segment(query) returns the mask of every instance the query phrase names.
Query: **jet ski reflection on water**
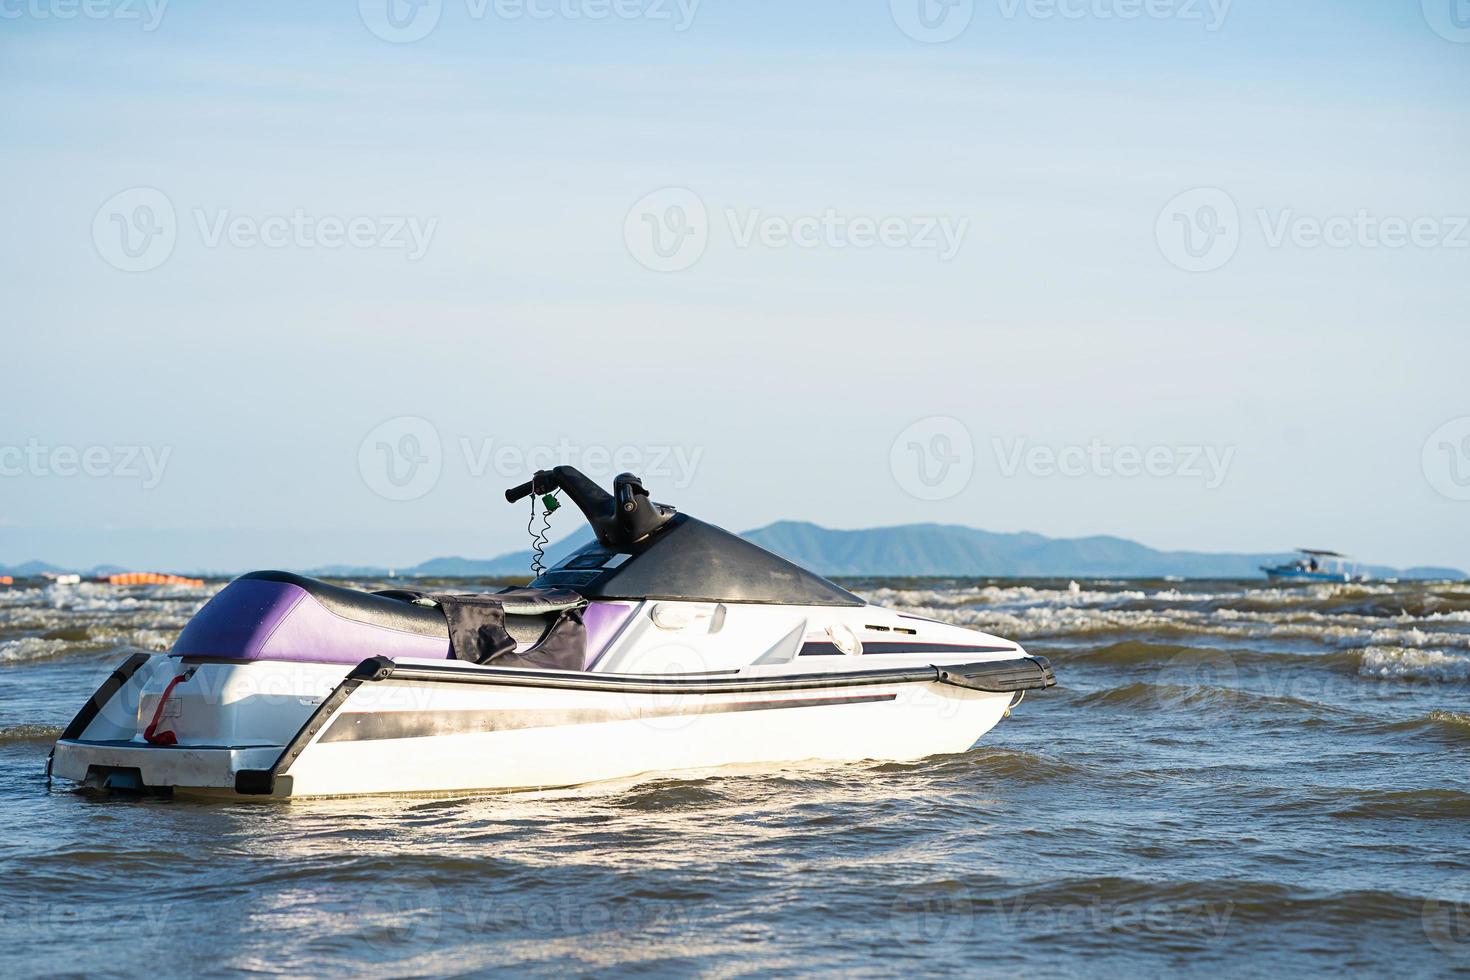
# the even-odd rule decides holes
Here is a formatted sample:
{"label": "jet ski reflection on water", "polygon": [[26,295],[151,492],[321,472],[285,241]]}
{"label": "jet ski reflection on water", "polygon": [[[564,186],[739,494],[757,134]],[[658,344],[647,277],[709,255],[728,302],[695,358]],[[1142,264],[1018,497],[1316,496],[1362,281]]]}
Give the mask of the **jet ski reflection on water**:
{"label": "jet ski reflection on water", "polygon": [[965,750],[1000,721],[1027,691],[1055,685],[1050,665],[1009,640],[872,606],[831,582],[712,525],[651,501],[636,476],[622,474],[610,495],[578,471],[563,465],[505,494],[554,510],[563,492],[584,514],[596,537],[523,588],[482,595],[358,591],[283,572],[249,573],[228,584],[195,615],[167,654],[137,654],[116,668],[66,729],[52,751],[51,774],[89,787],[265,797],[461,792],[559,787],[655,772],[815,760],[907,760]]}

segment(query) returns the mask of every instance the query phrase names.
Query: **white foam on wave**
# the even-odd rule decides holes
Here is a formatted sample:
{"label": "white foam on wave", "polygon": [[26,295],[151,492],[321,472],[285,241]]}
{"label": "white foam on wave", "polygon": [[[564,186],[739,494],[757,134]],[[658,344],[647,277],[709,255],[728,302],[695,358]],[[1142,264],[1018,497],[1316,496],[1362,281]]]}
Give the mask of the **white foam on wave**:
{"label": "white foam on wave", "polygon": [[902,606],[903,611],[923,617],[957,625],[980,629],[987,632],[1026,636],[1064,635],[1114,629],[1146,630],[1177,626],[1181,620],[1176,613],[1141,610],[1093,609],[1065,606],[1040,606],[1010,611],[991,609]]}
{"label": "white foam on wave", "polygon": [[114,632],[126,630],[179,630],[187,623],[197,609],[191,604],[150,605],[137,608],[112,611],[55,609],[47,606],[37,606],[0,610],[0,623],[14,631],[42,632],[80,628],[87,628],[97,636],[110,629]]}
{"label": "white foam on wave", "polygon": [[40,601],[43,595],[43,590],[35,588],[6,588],[0,590],[0,608],[15,606],[15,607],[33,605]]}
{"label": "white foam on wave", "polygon": [[49,639],[37,637],[22,637],[14,640],[0,641],[0,663],[20,663],[50,658],[62,653],[68,646],[67,642],[57,639]]}
{"label": "white foam on wave", "polygon": [[948,608],[968,606],[984,606],[1015,609],[1031,606],[1060,604],[1090,606],[1116,605],[1127,602],[1154,601],[1167,603],[1200,602],[1227,598],[1222,594],[1181,592],[1174,588],[1152,593],[1140,590],[1090,590],[1074,582],[1064,588],[1039,588],[1031,586],[991,586],[954,589],[903,589],[881,588],[872,590],[867,596],[871,602],[882,605]]}
{"label": "white foam on wave", "polygon": [[1398,618],[1407,619],[1416,619],[1423,622],[1432,623],[1438,622],[1455,623],[1470,623],[1470,610],[1461,610],[1443,613],[1434,613],[1418,617],[1406,615]]}
{"label": "white foam on wave", "polygon": [[1446,682],[1462,682],[1470,680],[1470,656],[1429,649],[1413,649],[1393,647],[1373,646],[1363,650],[1359,671],[1360,676],[1393,679],[1427,680]]}
{"label": "white foam on wave", "polygon": [[[1120,608],[1121,603],[1097,604],[1089,600],[1101,594],[1021,587],[1005,590],[1008,598],[1023,600],[1006,605],[973,603],[956,604],[915,601],[934,598],[940,590],[880,590],[872,599],[920,616],[1024,640],[1096,633],[1170,631],[1190,635],[1252,641],[1299,640],[1335,649],[1376,647],[1413,648],[1443,648],[1470,647],[1470,633],[1436,630],[1413,617],[1374,617],[1358,614],[1330,614],[1312,610],[1245,610],[1228,607],[1211,610],[1180,608],[1171,602],[1151,608]],[[971,596],[982,590],[951,590],[946,597]],[[1106,593],[1110,597],[1126,596],[1121,593]]]}
{"label": "white foam on wave", "polygon": [[101,629],[94,627],[89,632],[89,642],[114,645],[120,647],[162,652],[170,649],[177,635],[177,631],[153,629]]}
{"label": "white foam on wave", "polygon": [[51,586],[46,590],[45,601],[53,609],[71,612],[121,613],[147,609],[169,608],[175,606],[193,608],[213,592],[192,588],[172,590],[165,586],[150,587],[153,591],[143,595],[122,587],[87,583],[79,586]]}

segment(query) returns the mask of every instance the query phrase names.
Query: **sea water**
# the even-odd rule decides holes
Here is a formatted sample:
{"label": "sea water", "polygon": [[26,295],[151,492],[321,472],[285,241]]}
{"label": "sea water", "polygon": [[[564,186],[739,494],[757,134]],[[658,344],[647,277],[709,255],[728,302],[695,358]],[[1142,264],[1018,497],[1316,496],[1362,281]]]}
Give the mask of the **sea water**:
{"label": "sea water", "polygon": [[870,975],[936,971],[993,975],[1141,975],[1200,968],[1225,976],[1354,971],[1428,975],[1470,970],[1470,585],[1446,583],[1276,587],[1243,582],[868,580],[845,583],[876,602],[1017,639],[1055,664],[1059,687],[1035,693],[969,752],[900,764],[803,765],[649,778],[551,793],[448,799],[405,798],[243,803],[88,797],[44,781],[49,744],[110,668],[134,650],[161,651],[216,588],[70,586],[0,591],[0,974],[476,974],[501,969],[656,974],[837,971]]}

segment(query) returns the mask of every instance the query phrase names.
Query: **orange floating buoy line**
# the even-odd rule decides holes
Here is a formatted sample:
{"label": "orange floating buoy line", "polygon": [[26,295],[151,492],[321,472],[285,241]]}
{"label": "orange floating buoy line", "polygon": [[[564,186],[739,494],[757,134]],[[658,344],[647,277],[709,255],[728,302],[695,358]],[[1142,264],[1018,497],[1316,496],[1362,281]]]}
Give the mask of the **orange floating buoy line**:
{"label": "orange floating buoy line", "polygon": [[109,575],[105,580],[111,585],[176,585],[201,586],[205,583],[203,579],[185,577],[169,574],[150,572],[128,572]]}

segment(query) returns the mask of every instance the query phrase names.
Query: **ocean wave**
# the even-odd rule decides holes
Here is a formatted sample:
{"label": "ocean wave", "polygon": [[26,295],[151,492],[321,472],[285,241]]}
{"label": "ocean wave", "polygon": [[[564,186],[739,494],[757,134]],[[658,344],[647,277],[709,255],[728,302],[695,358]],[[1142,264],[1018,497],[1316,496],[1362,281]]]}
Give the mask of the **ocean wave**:
{"label": "ocean wave", "polygon": [[32,605],[42,600],[43,590],[35,588],[28,588],[12,587],[10,588],[0,588],[0,610],[8,607]]}
{"label": "ocean wave", "polygon": [[[1224,938],[1231,922],[1278,923],[1289,920],[1350,925],[1391,921],[1419,923],[1425,904],[1424,897],[1379,890],[1334,891],[1289,885],[1273,881],[1231,879],[1143,880],[1114,876],[1087,876],[1003,889],[956,890],[953,881],[934,882],[908,889],[894,911],[918,910],[932,916],[947,914],[1014,917],[1015,924],[1024,926],[1033,917],[1036,930],[1054,932],[1059,925],[1099,932],[1114,931],[1165,933],[1179,931],[1202,932],[1205,937]],[[1146,908],[1156,913],[1153,921],[1131,913]]]}
{"label": "ocean wave", "polygon": [[157,630],[177,632],[186,624],[196,610],[192,605],[160,605],[154,604],[113,612],[60,610],[47,606],[0,610],[0,629],[12,632],[30,632],[51,635],[74,634],[87,631]]}
{"label": "ocean wave", "polygon": [[87,656],[106,651],[132,651],[165,652],[170,649],[177,635],[177,630],[114,628],[91,625],[72,625],[47,630],[38,634],[27,633],[0,638],[0,663],[17,664],[61,659],[72,655]]}
{"label": "ocean wave", "polygon": [[1015,634],[1022,636],[1071,635],[1114,630],[1136,630],[1167,629],[1192,622],[1199,614],[1171,614],[1151,611],[1094,609],[1065,606],[1045,606],[1014,612],[960,608],[901,606],[904,611],[926,618],[996,633]]}
{"label": "ocean wave", "polygon": [[898,766],[932,776],[954,775],[969,778],[977,770],[985,776],[1029,783],[1073,778],[1088,774],[1091,770],[1077,762],[1037,753],[1005,748],[977,746],[964,753],[936,757],[917,763],[886,764],[879,767],[879,772],[890,766]]}
{"label": "ocean wave", "polygon": [[1346,817],[1379,819],[1462,820],[1470,817],[1470,793],[1448,789],[1417,789],[1405,791],[1362,790],[1357,794],[1358,798],[1349,805],[1337,808],[1334,812],[1337,816]]}
{"label": "ocean wave", "polygon": [[1138,682],[1090,693],[1079,699],[1078,704],[1085,706],[1100,706],[1192,708],[1227,707],[1234,711],[1262,714],[1279,715],[1285,711],[1298,718],[1303,713],[1315,717],[1339,713],[1320,703],[1286,695],[1259,693],[1222,684],[1205,683],[1202,677],[1197,683]]}
{"label": "ocean wave", "polygon": [[72,646],[63,640],[28,636],[0,642],[0,663],[22,663],[50,659],[65,654]]}
{"label": "ocean wave", "polygon": [[1429,649],[1375,646],[1362,650],[1360,656],[1359,674],[1365,677],[1389,679],[1423,680],[1441,682],[1462,683],[1470,679],[1470,656]]}
{"label": "ocean wave", "polygon": [[1076,581],[1065,587],[1049,587],[1024,585],[957,588],[907,589],[881,587],[867,591],[866,597],[874,603],[888,605],[918,605],[945,608],[984,606],[995,608],[1022,608],[1030,606],[1064,604],[1093,606],[1131,602],[1154,601],[1165,603],[1200,602],[1226,598],[1225,594],[1180,592],[1177,588],[1151,592],[1137,589],[1102,590],[1084,588]]}
{"label": "ocean wave", "polygon": [[1436,612],[1414,617],[1426,623],[1465,623],[1470,624],[1470,608],[1448,612]]}
{"label": "ocean wave", "polygon": [[24,724],[0,728],[0,745],[30,742],[48,742],[56,740],[62,733],[63,729],[57,726]]}
{"label": "ocean wave", "polygon": [[164,652],[170,649],[178,634],[178,630],[158,629],[128,629],[116,630],[101,628],[95,628],[90,631],[90,640],[95,643],[110,645],[126,649],[146,650],[153,652]]}
{"label": "ocean wave", "polygon": [[1131,640],[1084,650],[1050,649],[1046,652],[1056,663],[1121,667],[1149,667],[1157,670],[1156,682],[1187,687],[1222,679],[1233,683],[1242,678],[1279,677],[1279,671],[1296,667],[1314,667],[1364,678],[1459,683],[1470,681],[1470,656],[1431,648],[1377,646],[1326,653],[1300,653],[1171,644],[1140,640]]}
{"label": "ocean wave", "polygon": [[1156,641],[1199,638],[1266,643],[1283,641],[1298,642],[1336,649],[1371,647],[1470,648],[1470,632],[1438,630],[1412,621],[1387,626],[1382,620],[1336,617],[1312,611],[1253,613],[1230,607],[1212,610],[1169,608],[1106,608],[1060,605],[1032,607],[1010,611],[969,607],[905,606],[903,611],[934,620],[1016,638],[1024,643],[1038,639],[1117,635],[1145,635]]}
{"label": "ocean wave", "polygon": [[83,623],[72,625],[61,625],[48,629],[42,634],[42,638],[50,640],[59,640],[67,643],[84,644],[92,640],[93,635],[92,628],[88,625]]}
{"label": "ocean wave", "polygon": [[1079,650],[1067,649],[1049,649],[1046,654],[1057,663],[1122,667],[1143,667],[1157,669],[1164,677],[1176,677],[1211,671],[1235,674],[1248,668],[1254,669],[1254,676],[1263,676],[1261,672],[1301,667],[1326,669],[1338,672],[1354,673],[1361,664],[1357,651],[1319,653],[1160,643],[1147,640],[1128,640],[1099,647]]}
{"label": "ocean wave", "polygon": [[134,611],[151,607],[182,607],[190,614],[223,587],[223,583],[211,583],[204,586],[169,585],[117,586],[101,583],[83,583],[75,586],[50,585],[43,591],[43,602],[53,609],[74,612],[116,613]]}
{"label": "ocean wave", "polygon": [[913,610],[925,609],[932,618],[1001,623],[1018,620],[1053,618],[1064,611],[1097,619],[1132,613],[1277,623],[1330,621],[1342,626],[1370,630],[1390,626],[1409,627],[1419,624],[1442,626],[1470,623],[1470,593],[1424,592],[1421,586],[1355,585],[1327,585],[1304,588],[1246,588],[1233,591],[1172,587],[1160,589],[1100,589],[1095,582],[1085,587],[1073,581],[1070,586],[1032,585],[935,586],[928,588],[877,586],[867,593],[873,602]]}
{"label": "ocean wave", "polygon": [[1162,663],[1174,657],[1196,655],[1204,658],[1214,652],[1209,648],[1191,648],[1180,645],[1163,644],[1142,640],[1128,640],[1099,647],[1077,651],[1060,652],[1052,656],[1057,661],[1114,666],[1133,666]]}
{"label": "ocean wave", "polygon": [[1388,733],[1402,733],[1427,736],[1458,743],[1470,743],[1470,714],[1448,711],[1436,710],[1423,717],[1380,726],[1377,730]]}
{"label": "ocean wave", "polygon": [[1446,729],[1456,731],[1470,737],[1470,714],[1457,712],[1437,710],[1430,713],[1427,720]]}

